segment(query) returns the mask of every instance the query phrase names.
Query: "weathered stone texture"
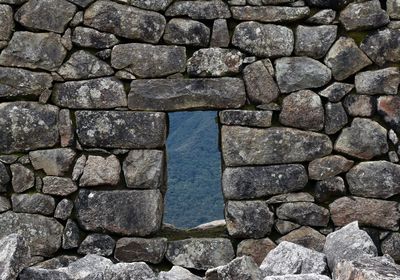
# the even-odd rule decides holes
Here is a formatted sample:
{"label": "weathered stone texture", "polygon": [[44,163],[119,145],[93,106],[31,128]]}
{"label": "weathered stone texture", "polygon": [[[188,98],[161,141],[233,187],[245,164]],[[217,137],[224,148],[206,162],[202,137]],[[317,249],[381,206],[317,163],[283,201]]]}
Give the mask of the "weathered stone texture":
{"label": "weathered stone texture", "polygon": [[151,11],[142,10],[131,6],[123,5],[109,1],[100,0],[91,5],[84,13],[84,24],[104,32],[109,32],[122,37],[152,43],[157,43],[160,39],[164,31],[166,20],[161,14]]}
{"label": "weathered stone texture", "polygon": [[80,81],[73,81],[62,83],[58,83],[54,85],[53,94],[52,101],[59,106],[75,109],[109,109],[119,107],[123,107],[127,105],[127,100],[125,91],[122,82],[113,77],[111,78],[102,78]]}
{"label": "weathered stone texture", "polygon": [[270,127],[272,123],[272,119],[273,113],[270,111],[263,111],[241,110],[224,110],[219,113],[219,116],[221,124],[230,125],[237,125],[255,127]]}
{"label": "weathered stone texture", "polygon": [[310,9],[307,7],[295,7],[273,6],[262,7],[249,6],[245,6],[241,7],[240,6],[236,7],[231,7],[232,17],[237,20],[246,21],[256,21],[269,23],[286,22],[296,21],[302,19],[306,17],[310,14]]}
{"label": "weathered stone texture", "polygon": [[94,111],[77,111],[75,114],[77,122],[77,134],[81,144],[91,147],[118,148],[157,148],[163,146],[166,138],[166,117],[164,113],[142,112],[130,112],[104,111],[100,112]]}
{"label": "weathered stone texture", "polygon": [[194,19],[208,19],[229,18],[231,15],[228,5],[224,1],[220,0],[212,0],[210,1],[175,1],[167,10],[165,14],[167,16],[187,16]]}
{"label": "weathered stone texture", "polygon": [[375,94],[388,94],[395,95],[397,94],[400,82],[400,73],[398,67],[392,67],[373,71],[367,71],[358,73],[355,77],[355,85],[357,93],[362,94],[374,95]]}
{"label": "weathered stone texture", "polygon": [[34,183],[35,179],[34,176],[34,172],[30,169],[22,165],[22,164],[17,163],[11,165],[10,168],[12,176],[12,181],[11,179],[13,190],[17,193],[21,193],[29,189],[34,187]]}
{"label": "weathered stone texture", "polygon": [[44,105],[34,102],[22,102],[6,103],[0,104],[0,130],[2,131],[2,135],[0,138],[0,151],[4,153],[9,153],[32,150],[42,148],[53,147],[58,141],[59,135],[57,127],[59,110],[56,106],[50,105]]}
{"label": "weathered stone texture", "polygon": [[142,261],[149,262],[155,264],[159,263],[163,260],[167,247],[167,238],[154,238],[150,239],[140,238],[122,238],[117,241],[114,256],[118,261],[123,262],[135,262]]}
{"label": "weathered stone texture", "polygon": [[329,138],[325,135],[313,132],[307,132],[289,128],[275,128],[259,129],[242,127],[228,126],[224,126],[221,131],[222,143],[222,152],[225,163],[229,166],[274,164],[289,163],[308,161],[331,154],[332,149],[332,144]]}
{"label": "weathered stone texture", "polygon": [[225,199],[246,199],[261,198],[266,196],[292,192],[302,190],[305,186],[308,180],[306,170],[302,165],[296,164],[289,165],[264,166],[256,167],[246,167],[226,168],[223,173],[222,184]]}
{"label": "weathered stone texture", "polygon": [[261,265],[262,262],[268,253],[275,248],[276,248],[276,244],[271,240],[269,238],[265,238],[263,239],[249,239],[241,241],[238,245],[237,251],[237,255],[238,257],[245,256],[249,256],[253,258],[253,260],[258,264],[256,265]]}
{"label": "weathered stone texture", "polygon": [[42,30],[60,33],[64,32],[68,23],[72,19],[75,14],[76,10],[76,6],[65,0],[30,0],[20,8],[19,8],[15,15],[15,18],[19,23],[28,28],[36,30]]}
{"label": "weathered stone texture", "polygon": [[209,28],[204,24],[198,21],[187,19],[175,18],[170,20],[166,26],[163,38],[165,42],[169,44],[184,45],[203,47],[208,46],[211,32]]}
{"label": "weathered stone texture", "polygon": [[400,215],[397,202],[357,197],[344,197],[336,200],[329,205],[331,216],[331,218],[336,226],[344,226],[353,221],[357,221],[364,226],[370,226],[395,231],[399,229],[398,221],[400,217]]}
{"label": "weathered stone texture", "polygon": [[53,218],[46,217],[39,215],[33,214],[15,213],[10,211],[0,214],[0,239],[12,233],[18,233],[24,236],[31,251],[32,256],[40,255],[41,256],[49,256],[56,252],[61,247],[61,239],[63,228],[63,226]]}
{"label": "weathered stone texture", "polygon": [[348,116],[342,104],[343,103],[331,103],[329,102],[325,104],[325,130],[324,128],[325,133],[329,135],[334,134],[340,131],[348,122]]}
{"label": "weathered stone texture", "polygon": [[373,115],[375,111],[375,105],[374,98],[371,96],[365,95],[351,94],[347,96],[346,96],[343,102],[344,107],[349,115],[351,116],[364,117],[369,117]]}
{"label": "weathered stone texture", "polygon": [[262,278],[263,274],[256,263],[255,263],[253,259],[247,256],[243,256],[235,259],[226,265],[210,269],[206,271],[205,280],[220,279],[240,279],[257,280]]}
{"label": "weathered stone texture", "polygon": [[89,187],[105,185],[110,186],[116,186],[119,182],[120,178],[121,168],[120,163],[118,159],[115,155],[111,155],[106,157],[99,156],[89,155],[85,164],[82,175],[79,181],[79,185],[83,187]]}
{"label": "weathered stone texture", "polygon": [[289,220],[302,225],[317,226],[327,226],[329,219],[329,210],[310,202],[296,202],[294,203],[286,203],[277,208],[276,213],[278,218],[286,220]]}
{"label": "weathered stone texture", "polygon": [[230,36],[228,28],[227,21],[224,19],[218,19],[214,21],[213,26],[212,33],[210,41],[210,46],[213,47],[228,47],[230,42]]}
{"label": "weathered stone texture", "polygon": [[58,149],[41,150],[33,151],[29,153],[29,158],[35,170],[39,170],[42,169],[47,175],[56,176],[62,176],[67,175],[76,156],[76,152],[69,148],[56,148]]}
{"label": "weathered stone texture", "polygon": [[263,24],[251,21],[241,23],[236,26],[232,39],[232,44],[242,50],[261,57],[269,57],[290,56],[294,48],[294,33],[288,28],[283,26],[270,24]]}
{"label": "weathered stone texture", "polygon": [[369,119],[363,118],[355,118],[350,127],[343,129],[336,142],[334,148],[335,150],[349,155],[355,157],[366,160],[372,159],[374,157],[388,152],[387,130],[378,123]]}
{"label": "weathered stone texture", "polygon": [[19,213],[40,214],[43,215],[52,215],[54,211],[55,207],[55,199],[51,196],[38,193],[33,194],[13,194],[11,198],[13,209],[14,212]]}
{"label": "weathered stone texture", "polygon": [[91,28],[83,27],[79,26],[74,29],[71,40],[76,45],[82,47],[86,47],[99,49],[108,48],[113,46],[119,43],[119,41],[114,34],[101,32]]}
{"label": "weathered stone texture", "polygon": [[[106,232],[118,234],[122,234],[128,236],[146,236],[156,232],[160,229],[163,207],[162,198],[161,193],[157,190],[133,190],[125,191],[121,190],[109,191],[95,191],[81,190],[75,202],[77,214],[78,223],[84,230],[100,232]],[[108,215],[98,215],[107,209]]]}
{"label": "weathered stone texture", "polygon": [[11,34],[14,27],[13,14],[13,10],[11,6],[0,4],[0,41],[4,40],[8,40]]}
{"label": "weathered stone texture", "polygon": [[0,275],[0,279],[7,280],[17,279],[18,275],[23,269],[29,265],[29,258],[31,257],[30,250],[25,239],[22,235],[18,234],[11,234],[11,235],[4,237],[0,240],[0,262],[1,266]]}
{"label": "weathered stone texture", "polygon": [[166,79],[144,80],[134,80],[131,84],[131,90],[128,96],[128,107],[132,110],[147,110],[170,111],[190,109],[212,108],[216,109],[233,108],[241,107],[245,101],[245,87],[243,81],[238,78],[211,78],[207,79]]}
{"label": "weathered stone texture", "polygon": [[354,86],[353,84],[335,82],[323,90],[317,93],[321,96],[326,97],[331,102],[338,102],[347,94],[353,90]]}
{"label": "weathered stone texture", "polygon": [[295,229],[287,234],[283,236],[276,241],[279,244],[285,241],[297,244],[309,249],[317,251],[322,253],[324,246],[326,237],[319,232],[312,228],[307,226],[302,226],[301,228]]}
{"label": "weathered stone texture", "polygon": [[78,188],[76,184],[69,178],[51,176],[47,176],[43,178],[43,185],[42,192],[46,194],[61,196],[67,196],[78,190]]}
{"label": "weathered stone texture", "polygon": [[329,49],[336,40],[337,32],[337,26],[333,25],[325,25],[313,27],[299,25],[296,29],[296,33],[295,54],[299,56],[307,56],[312,58],[319,59],[325,56]]}
{"label": "weathered stone texture", "polygon": [[34,33],[23,31],[15,32],[7,47],[0,53],[0,65],[16,67],[24,67],[32,69],[41,69],[50,71],[57,70],[61,65],[67,53],[61,42],[61,36],[53,33]]}
{"label": "weathered stone texture", "polygon": [[268,204],[264,201],[227,201],[225,208],[225,217],[227,225],[227,229],[230,235],[236,238],[260,238],[264,237],[271,232],[272,227],[274,223],[274,213],[269,208]]}
{"label": "weathered stone texture", "polygon": [[111,65],[117,69],[124,69],[141,78],[151,78],[167,76],[175,73],[184,72],[186,69],[186,50],[184,47],[172,46],[155,46],[147,44],[130,43],[132,44],[123,44],[115,46],[112,51],[111,58]]}
{"label": "weathered stone texture", "polygon": [[104,256],[108,256],[112,255],[116,243],[114,239],[107,235],[103,234],[90,234],[82,241],[79,247],[78,252],[80,254],[94,254]]}
{"label": "weathered stone texture", "polygon": [[230,240],[222,238],[192,238],[183,240],[169,242],[166,254],[166,257],[171,263],[188,268],[192,268],[200,270],[204,270],[215,267],[227,264],[234,258],[235,254]]}
{"label": "weathered stone texture", "polygon": [[382,96],[378,98],[377,107],[378,113],[383,116],[384,120],[397,132],[400,133],[400,110],[397,108],[400,108],[400,96],[395,95],[397,96]]}

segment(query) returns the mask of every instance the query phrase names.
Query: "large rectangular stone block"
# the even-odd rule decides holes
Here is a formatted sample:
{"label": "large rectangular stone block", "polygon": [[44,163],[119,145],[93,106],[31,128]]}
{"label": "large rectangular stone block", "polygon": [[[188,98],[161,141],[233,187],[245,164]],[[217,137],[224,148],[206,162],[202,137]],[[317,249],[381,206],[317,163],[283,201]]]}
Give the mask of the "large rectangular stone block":
{"label": "large rectangular stone block", "polygon": [[131,190],[125,191],[121,190],[109,191],[97,191],[81,190],[75,202],[75,206],[78,222],[82,228],[89,231],[104,232],[119,234],[127,236],[147,236],[159,230],[161,226],[163,211],[163,199],[159,190]]}
{"label": "large rectangular stone block", "polygon": [[82,145],[90,147],[135,149],[142,148],[158,148],[163,146],[166,138],[166,114],[158,112],[138,112],[116,111],[78,111],[75,113],[77,128],[77,132],[79,140]]}
{"label": "large rectangular stone block", "polygon": [[132,81],[130,94],[128,96],[128,107],[133,110],[175,111],[189,109],[215,109],[238,108],[245,104],[246,96],[244,82],[238,78],[211,78],[209,79],[164,79],[136,80]]}
{"label": "large rectangular stone block", "polygon": [[10,153],[27,151],[36,149],[53,147],[59,141],[58,122],[58,116],[59,110],[56,106],[50,105],[45,105],[34,102],[26,102],[20,101],[18,102],[4,103],[0,104],[0,153]]}
{"label": "large rectangular stone block", "polygon": [[221,131],[222,143],[222,152],[225,163],[228,166],[255,165],[263,165],[302,162],[308,161],[328,155],[332,152],[332,142],[328,136],[320,133],[310,132],[289,128],[277,127],[262,129],[234,126],[223,126]]}

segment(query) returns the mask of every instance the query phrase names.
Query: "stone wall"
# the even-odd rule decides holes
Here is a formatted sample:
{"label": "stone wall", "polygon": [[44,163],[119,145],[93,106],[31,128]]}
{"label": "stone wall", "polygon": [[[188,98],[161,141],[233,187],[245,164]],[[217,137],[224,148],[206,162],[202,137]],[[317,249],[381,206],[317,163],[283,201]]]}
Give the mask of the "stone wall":
{"label": "stone wall", "polygon": [[[400,261],[399,205],[400,183],[399,147],[400,123],[399,69],[400,59],[400,1],[257,0],[203,1],[141,0],[0,0],[0,238],[18,232],[27,239],[35,262],[58,255],[95,253],[120,261],[145,261],[151,264],[167,263],[202,270],[225,264],[236,256],[251,255],[260,264],[266,254],[280,242],[291,241],[321,252],[327,234],[355,220],[370,233],[379,250]],[[163,226],[163,199],[167,190],[165,143],[168,132],[168,112],[183,110],[219,110],[223,162],[222,190],[225,198],[226,231],[215,226],[185,231]]]}

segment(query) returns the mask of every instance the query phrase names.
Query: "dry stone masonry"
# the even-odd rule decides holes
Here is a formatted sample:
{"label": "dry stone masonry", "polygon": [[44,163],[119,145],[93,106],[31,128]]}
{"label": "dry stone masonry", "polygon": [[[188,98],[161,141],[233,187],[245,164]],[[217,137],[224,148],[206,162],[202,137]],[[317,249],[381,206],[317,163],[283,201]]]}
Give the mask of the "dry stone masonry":
{"label": "dry stone masonry", "polygon": [[[400,279],[400,232],[400,92],[400,0],[0,0],[0,280],[88,279],[109,280],[127,279],[154,280],[240,280],[313,280],[338,279],[379,280]],[[225,205],[225,219],[191,229],[178,229],[163,223],[164,199],[168,188],[166,146],[169,112],[187,110],[218,110],[223,174],[221,179]]]}

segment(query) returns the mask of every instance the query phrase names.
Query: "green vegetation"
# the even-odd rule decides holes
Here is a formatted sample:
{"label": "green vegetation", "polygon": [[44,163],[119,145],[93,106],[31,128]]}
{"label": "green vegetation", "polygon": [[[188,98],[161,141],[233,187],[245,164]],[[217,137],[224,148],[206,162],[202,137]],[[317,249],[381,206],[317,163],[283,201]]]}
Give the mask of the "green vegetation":
{"label": "green vegetation", "polygon": [[223,200],[220,183],[221,179],[221,163],[220,154],[218,146],[218,123],[215,121],[217,112],[208,111],[198,112],[178,112],[169,114],[170,127],[167,143],[168,165],[168,189],[166,197],[166,206],[164,222],[169,223],[181,228],[187,228],[196,226],[200,224],[219,219],[223,219]]}

